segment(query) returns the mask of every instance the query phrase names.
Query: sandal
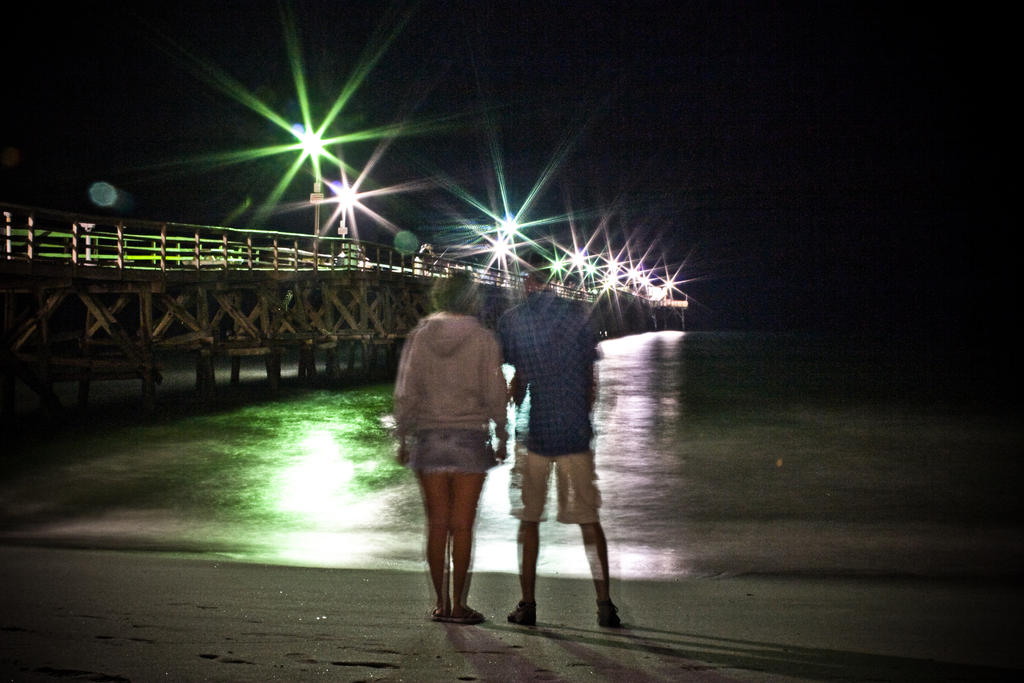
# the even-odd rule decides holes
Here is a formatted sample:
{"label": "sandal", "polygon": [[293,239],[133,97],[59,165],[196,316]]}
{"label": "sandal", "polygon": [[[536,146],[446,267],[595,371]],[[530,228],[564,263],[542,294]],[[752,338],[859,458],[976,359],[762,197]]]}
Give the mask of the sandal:
{"label": "sandal", "polygon": [[479,612],[470,608],[466,607],[462,616],[446,615],[442,614],[436,608],[432,614],[431,619],[435,621],[447,623],[462,624],[466,625],[477,624],[485,621],[485,617]]}
{"label": "sandal", "polygon": [[618,616],[616,607],[610,600],[597,602],[598,610],[598,625],[604,627],[616,628],[621,626],[621,622]]}
{"label": "sandal", "polygon": [[431,611],[429,615],[430,620],[438,622],[443,621],[447,618],[444,613],[440,608],[435,607]]}
{"label": "sandal", "polygon": [[533,626],[536,622],[536,602],[526,602],[520,601],[512,612],[507,617],[508,622],[521,625]]}

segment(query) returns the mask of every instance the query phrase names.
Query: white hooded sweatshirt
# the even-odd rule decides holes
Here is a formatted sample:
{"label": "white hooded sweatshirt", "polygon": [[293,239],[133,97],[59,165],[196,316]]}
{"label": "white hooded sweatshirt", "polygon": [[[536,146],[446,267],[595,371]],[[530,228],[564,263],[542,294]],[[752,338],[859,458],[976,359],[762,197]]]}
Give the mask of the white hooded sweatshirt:
{"label": "white hooded sweatshirt", "polygon": [[473,317],[446,313],[436,313],[423,319],[407,337],[400,359],[394,395],[394,412],[399,435],[404,436],[423,429],[447,428],[466,429],[487,429],[489,419],[495,421],[497,438],[506,438],[507,385],[501,368],[502,361],[500,347],[494,335]]}

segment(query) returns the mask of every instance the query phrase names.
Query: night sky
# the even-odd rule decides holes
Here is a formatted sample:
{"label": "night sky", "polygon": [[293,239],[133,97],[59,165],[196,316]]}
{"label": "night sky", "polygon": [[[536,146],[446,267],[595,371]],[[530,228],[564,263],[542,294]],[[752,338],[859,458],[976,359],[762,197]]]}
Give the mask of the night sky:
{"label": "night sky", "polygon": [[[495,149],[513,209],[521,205],[553,159],[559,161],[524,218],[573,213],[573,220],[542,229],[559,235],[603,233],[617,248],[626,243],[680,270],[681,289],[693,299],[689,325],[709,329],[807,329],[995,336],[1021,317],[1010,303],[1014,289],[1009,214],[1011,153],[1007,18],[968,16],[963,8],[844,2],[454,2],[419,3],[292,2],[313,116],[318,120],[351,79],[362,55],[387,46],[329,129],[335,134],[406,122],[411,130],[382,147],[380,139],[348,143],[334,150],[356,169],[381,152],[367,181],[382,186],[414,182],[416,190],[366,201],[373,209],[426,242],[442,240],[442,226],[484,221],[484,215],[437,182],[442,177],[497,210]],[[201,162],[203,155],[292,142],[287,133],[218,88],[204,73],[226,75],[285,119],[301,119],[277,2],[169,2],[133,13],[105,9],[27,10],[4,26],[1,201],[65,210],[105,213],[89,202],[87,187],[102,179],[126,191],[132,201],[115,212],[139,218],[247,226],[295,156],[279,156],[225,166]],[[307,164],[282,197],[302,207],[262,219],[261,227],[309,231],[311,175]],[[361,238],[387,242],[392,234],[360,218]]]}

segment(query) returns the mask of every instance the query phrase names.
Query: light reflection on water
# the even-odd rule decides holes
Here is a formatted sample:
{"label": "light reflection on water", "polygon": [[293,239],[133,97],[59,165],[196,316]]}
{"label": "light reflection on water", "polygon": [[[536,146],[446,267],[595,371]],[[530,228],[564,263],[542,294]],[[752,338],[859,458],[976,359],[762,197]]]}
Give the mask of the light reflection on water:
{"label": "light reflection on water", "polygon": [[[602,513],[616,576],[656,578],[760,572],[925,573],[1012,573],[1024,567],[1020,507],[1016,493],[1021,435],[1017,420],[993,412],[938,408],[894,390],[887,366],[841,355],[835,348],[751,338],[663,332],[604,342],[595,419],[598,467],[604,502]],[[213,554],[248,561],[323,566],[421,568],[423,513],[414,477],[395,463],[388,423],[392,386],[385,384],[339,391],[312,391],[204,416],[168,417],[151,423],[123,423],[21,443],[0,484],[0,538],[12,541]],[[516,572],[516,520],[509,517],[509,463],[490,473],[479,505],[475,570]],[[588,575],[578,528],[550,521],[542,524],[541,574]]]}

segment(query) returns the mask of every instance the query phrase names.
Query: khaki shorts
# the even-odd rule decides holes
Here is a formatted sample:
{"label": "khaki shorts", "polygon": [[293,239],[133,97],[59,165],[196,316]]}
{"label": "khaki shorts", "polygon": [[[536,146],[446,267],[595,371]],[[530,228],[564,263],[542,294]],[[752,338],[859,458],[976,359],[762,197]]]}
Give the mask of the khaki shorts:
{"label": "khaki shorts", "polygon": [[[551,470],[553,466],[556,473],[558,506],[557,521],[569,524],[587,524],[599,522],[598,509],[602,502],[596,482],[597,478],[592,451],[554,456],[545,456],[517,448],[516,460],[512,475],[512,515],[523,521],[539,522],[545,518],[544,510],[547,499]],[[520,488],[521,496],[516,495],[516,487]]]}

